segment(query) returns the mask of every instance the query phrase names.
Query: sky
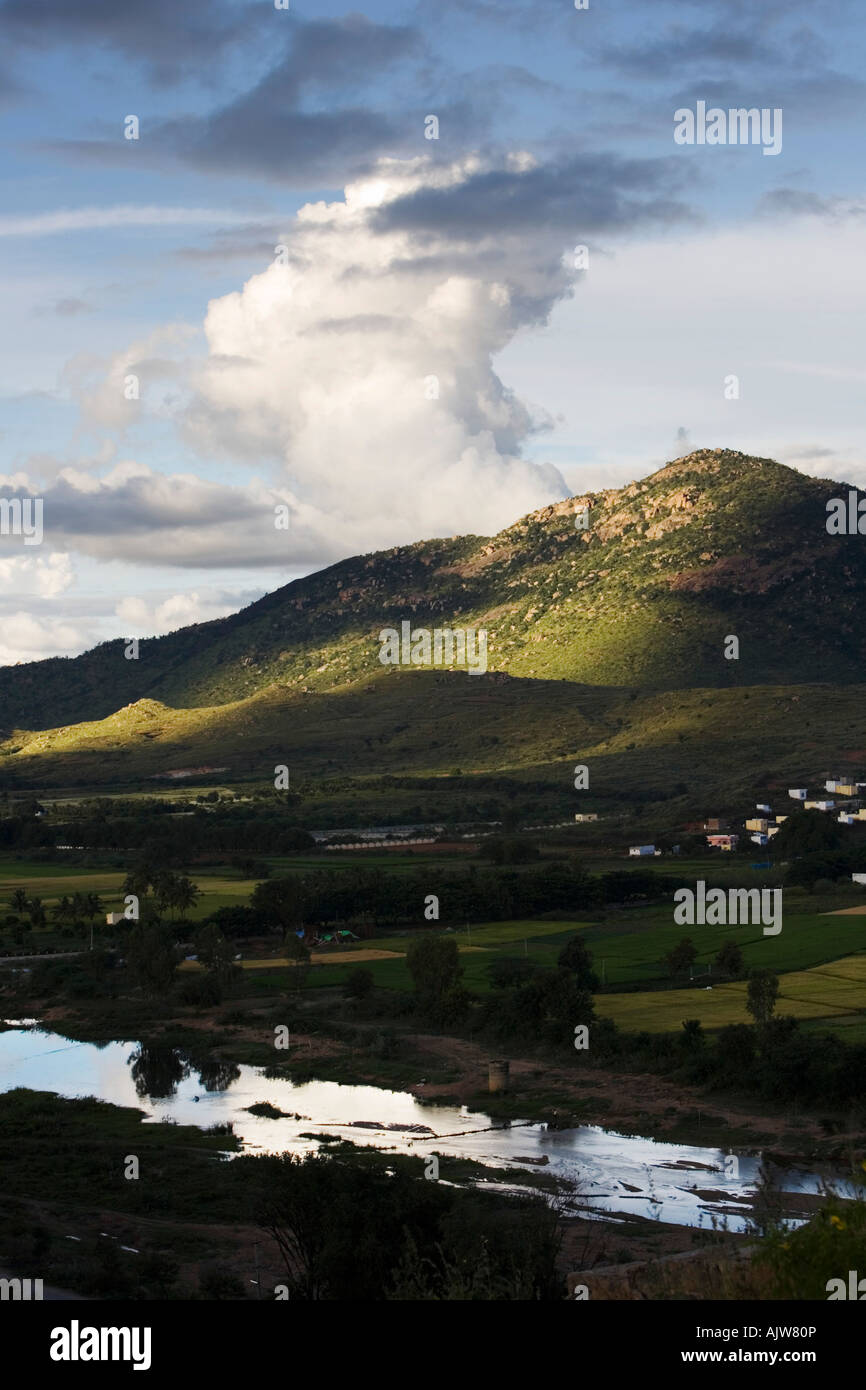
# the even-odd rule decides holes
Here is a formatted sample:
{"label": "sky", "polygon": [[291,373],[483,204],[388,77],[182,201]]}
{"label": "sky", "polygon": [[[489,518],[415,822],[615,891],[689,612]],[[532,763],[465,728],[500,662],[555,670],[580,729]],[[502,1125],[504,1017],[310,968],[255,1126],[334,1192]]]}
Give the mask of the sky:
{"label": "sky", "polygon": [[[76,654],[112,637],[145,637],[233,612],[286,582],[344,558],[435,536],[493,533],[552,500],[627,483],[698,447],[730,447],[866,488],[863,349],[866,85],[860,0],[587,0],[439,0],[435,5],[371,3],[358,10],[304,0],[178,0],[0,0],[0,291],[0,499],[43,499],[42,540],[0,533],[0,664]],[[678,112],[755,107],[776,121],[781,144],[675,140]]]}

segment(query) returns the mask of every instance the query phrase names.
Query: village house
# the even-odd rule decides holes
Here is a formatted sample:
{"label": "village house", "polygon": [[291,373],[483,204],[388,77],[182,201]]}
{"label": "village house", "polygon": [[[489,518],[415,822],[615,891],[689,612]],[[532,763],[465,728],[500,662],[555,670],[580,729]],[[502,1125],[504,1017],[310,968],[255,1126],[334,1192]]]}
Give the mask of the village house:
{"label": "village house", "polygon": [[739,840],[739,836],[735,833],[727,833],[723,834],[713,834],[707,835],[707,842],[709,847],[715,849],[727,852],[731,852],[735,850]]}
{"label": "village house", "polygon": [[639,856],[654,856],[657,852],[654,845],[645,845],[641,846],[629,847],[629,855],[634,857]]}

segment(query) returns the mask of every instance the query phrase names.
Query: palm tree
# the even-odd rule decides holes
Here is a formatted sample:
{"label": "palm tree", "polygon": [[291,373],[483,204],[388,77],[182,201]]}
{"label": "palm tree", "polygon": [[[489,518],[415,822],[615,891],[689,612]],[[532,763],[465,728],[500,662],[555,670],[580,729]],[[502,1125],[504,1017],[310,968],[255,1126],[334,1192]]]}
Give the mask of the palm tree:
{"label": "palm tree", "polygon": [[99,895],[95,893],[88,893],[83,896],[83,911],[90,924],[90,950],[93,950],[93,919],[100,913],[104,911],[104,905]]}
{"label": "palm tree", "polygon": [[146,895],[152,880],[152,872],[148,865],[139,865],[129,870],[123,883],[122,892],[124,896],[133,895],[142,898]]}
{"label": "palm tree", "polygon": [[74,914],[74,910],[73,905],[67,894],[64,894],[51,910],[53,915],[56,920],[62,923],[69,920]]}
{"label": "palm tree", "polygon": [[43,905],[41,899],[35,898],[28,904],[28,914],[30,918],[31,929],[44,928],[46,924],[46,913]]}
{"label": "palm tree", "polygon": [[200,895],[199,888],[186,876],[181,876],[176,879],[173,901],[173,905],[178,908],[182,920],[184,919],[186,911],[193,907]]}
{"label": "palm tree", "polygon": [[154,896],[160,913],[164,912],[167,908],[174,908],[177,888],[177,878],[169,869],[158,874],[153,881]]}

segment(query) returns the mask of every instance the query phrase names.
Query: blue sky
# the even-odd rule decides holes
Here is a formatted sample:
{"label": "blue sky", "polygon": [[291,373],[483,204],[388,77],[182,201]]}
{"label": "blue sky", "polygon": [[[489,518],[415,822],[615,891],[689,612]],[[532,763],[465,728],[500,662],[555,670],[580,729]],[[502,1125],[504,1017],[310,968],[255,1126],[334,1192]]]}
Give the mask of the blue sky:
{"label": "blue sky", "polygon": [[[0,402],[0,495],[44,496],[45,536],[39,548],[0,534],[0,663],[78,652],[108,637],[151,634],[232,611],[290,578],[346,556],[437,534],[490,533],[556,497],[626,483],[693,447],[723,445],[778,458],[808,472],[866,484],[866,441],[862,419],[863,224],[864,30],[857,3],[594,0],[581,12],[563,0],[450,0],[430,6],[239,3],[235,0],[147,0],[135,8],[101,0],[0,0],[0,265],[5,325]],[[696,105],[782,109],[782,152],[768,158],[758,146],[676,146],[673,112]],[[291,530],[275,530],[274,506],[290,507]],[[141,123],[137,141],[123,138],[129,114]],[[575,268],[576,245],[589,246],[588,268]],[[438,140],[424,139],[428,115],[439,119]],[[138,378],[139,399],[124,397],[130,372]],[[731,373],[740,380],[737,400],[723,393]]]}

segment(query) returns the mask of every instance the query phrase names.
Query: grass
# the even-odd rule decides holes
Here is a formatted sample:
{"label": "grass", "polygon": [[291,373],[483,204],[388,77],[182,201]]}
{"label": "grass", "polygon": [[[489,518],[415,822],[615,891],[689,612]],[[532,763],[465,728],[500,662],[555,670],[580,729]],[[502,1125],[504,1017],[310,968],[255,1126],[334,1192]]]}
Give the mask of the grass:
{"label": "grass", "polygon": [[[747,984],[743,981],[714,985],[711,991],[703,988],[602,995],[597,997],[597,1012],[627,1031],[678,1032],[684,1019],[698,1018],[708,1032],[730,1024],[754,1022],[746,1009]],[[802,1020],[822,1019],[833,1025],[845,1014],[854,1015],[853,1023],[866,1024],[866,951],[830,966],[781,974],[776,1015],[789,1015]]]}
{"label": "grass", "polygon": [[[564,943],[577,931],[585,938],[607,991],[599,995],[598,1011],[629,1031],[678,1030],[684,1017],[699,1017],[708,1029],[746,1020],[744,983],[723,981],[713,974],[714,958],[723,943],[731,939],[741,947],[746,968],[770,968],[784,978],[779,1008],[805,1021],[825,1018],[851,1036],[866,996],[862,951],[866,944],[866,917],[828,915],[828,901],[785,889],[783,928],[779,936],[764,936],[761,926],[682,926],[674,923],[672,903],[575,916],[575,921],[508,921],[456,927],[465,986],[482,997],[490,992],[489,964],[505,957],[524,957],[541,966],[553,966]],[[361,960],[379,989],[404,992],[413,988],[404,955],[418,931],[387,933],[330,952],[320,951],[306,978],[306,990],[339,988]],[[41,898],[49,909],[63,895],[81,891],[99,892],[107,911],[120,909],[123,874],[33,861],[0,859],[0,915],[18,886]],[[758,884],[777,881],[774,873],[755,873],[740,858],[718,856],[711,859],[680,860],[669,857],[653,861],[653,868],[669,880],[672,887],[705,878],[713,883]],[[256,883],[231,871],[210,870],[193,873],[202,896],[189,915],[190,928],[219,907],[247,903]],[[278,952],[242,962],[250,993],[257,997],[297,987],[293,968]],[[686,935],[697,947],[694,988],[682,988],[682,979],[671,982],[662,958]],[[30,949],[37,954],[42,944],[75,950],[75,944],[49,929],[32,934]],[[592,863],[593,872],[623,866],[623,860],[607,857]],[[379,959],[363,959],[369,950],[385,953]],[[417,864],[407,857],[402,867],[415,869]],[[309,857],[310,865],[322,866],[321,858]],[[247,955],[244,941],[237,948]]]}
{"label": "grass", "polygon": [[[77,892],[95,892],[102,898],[106,912],[123,910],[122,887],[126,873],[32,862],[0,860],[0,910],[11,912],[11,896],[17,888],[23,888],[30,897],[41,897],[44,906],[49,909],[65,895],[70,896]],[[242,879],[228,871],[210,870],[206,872],[195,871],[192,876],[201,893],[201,897],[187,915],[189,921],[196,922],[208,916],[220,907],[246,905],[259,879]]]}

